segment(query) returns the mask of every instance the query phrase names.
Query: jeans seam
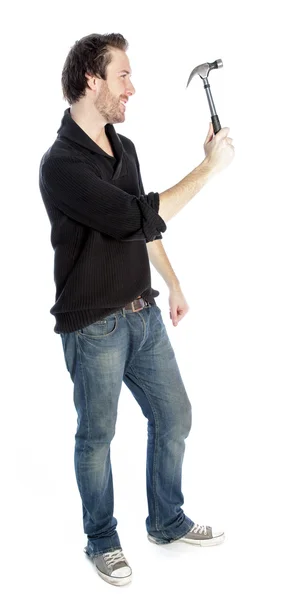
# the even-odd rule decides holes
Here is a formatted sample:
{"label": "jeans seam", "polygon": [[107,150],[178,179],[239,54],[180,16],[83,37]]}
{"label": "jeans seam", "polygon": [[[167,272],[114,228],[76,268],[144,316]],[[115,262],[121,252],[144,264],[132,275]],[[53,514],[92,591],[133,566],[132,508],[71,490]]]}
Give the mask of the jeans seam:
{"label": "jeans seam", "polygon": [[[136,356],[142,347],[145,342],[146,332],[146,323],[144,319],[140,313],[142,312],[141,310],[138,314],[142,321],[144,330],[144,334],[143,339],[139,347],[136,351],[134,355],[135,356],[132,356],[131,360],[128,364],[127,366],[127,370],[129,370],[130,369],[132,364],[133,364],[136,357]],[[124,314],[125,318],[127,317]]]}
{"label": "jeans seam", "polygon": [[81,482],[81,461],[85,450],[86,444],[89,439],[90,435],[90,431],[89,414],[88,410],[87,397],[85,380],[82,360],[81,357],[81,353],[80,346],[78,338],[78,335],[76,335],[76,340],[78,355],[78,360],[82,376],[83,388],[84,389],[85,407],[87,418],[87,429],[88,431],[86,439],[85,439],[83,448],[81,452],[79,461],[78,462],[78,481],[80,489],[82,489]]}
{"label": "jeans seam", "polygon": [[156,429],[156,435],[154,452],[153,471],[153,487],[154,499],[156,514],[156,523],[155,521],[156,530],[159,530],[159,512],[157,500],[156,485],[156,467],[157,461],[156,463],[157,453],[157,442],[158,438],[159,430],[158,420],[156,418],[156,414],[154,410],[150,401],[150,398],[141,384],[139,379],[132,367],[130,367],[132,372],[133,373],[148,401],[154,416],[155,423]]}

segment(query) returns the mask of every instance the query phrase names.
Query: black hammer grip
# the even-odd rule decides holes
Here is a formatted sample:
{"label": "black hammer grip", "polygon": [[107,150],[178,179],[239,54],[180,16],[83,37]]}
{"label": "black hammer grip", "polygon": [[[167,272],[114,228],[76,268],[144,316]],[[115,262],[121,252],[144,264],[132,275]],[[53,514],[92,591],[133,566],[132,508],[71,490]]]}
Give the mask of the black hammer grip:
{"label": "black hammer grip", "polygon": [[212,122],[213,126],[214,134],[218,133],[221,129],[220,121],[219,120],[218,115],[215,115],[210,118],[212,118]]}

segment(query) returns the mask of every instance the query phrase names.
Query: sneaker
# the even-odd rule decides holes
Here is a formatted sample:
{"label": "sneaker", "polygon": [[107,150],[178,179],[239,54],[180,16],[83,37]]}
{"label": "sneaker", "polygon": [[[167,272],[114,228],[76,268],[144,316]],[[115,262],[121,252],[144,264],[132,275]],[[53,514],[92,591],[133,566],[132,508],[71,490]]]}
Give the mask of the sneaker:
{"label": "sneaker", "polygon": [[[197,545],[204,546],[212,546],[221,544],[225,540],[225,536],[224,532],[213,533],[211,526],[202,526],[194,524],[190,531],[182,537],[176,540],[172,540],[171,543],[176,542],[184,542]],[[161,541],[148,534],[148,539],[152,542],[157,544],[161,543]]]}
{"label": "sneaker", "polygon": [[121,549],[118,549],[110,552],[106,552],[92,557],[88,554],[87,547],[83,550],[91,559],[94,564],[99,575],[107,582],[113,585],[118,585],[116,586],[124,585],[132,581],[132,570]]}

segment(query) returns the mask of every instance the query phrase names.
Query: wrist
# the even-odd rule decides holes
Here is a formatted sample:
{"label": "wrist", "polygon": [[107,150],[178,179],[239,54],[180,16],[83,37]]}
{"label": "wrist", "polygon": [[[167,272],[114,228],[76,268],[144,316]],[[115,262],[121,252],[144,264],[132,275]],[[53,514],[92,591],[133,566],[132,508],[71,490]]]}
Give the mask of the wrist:
{"label": "wrist", "polygon": [[208,154],[203,161],[197,168],[200,174],[204,176],[207,179],[213,175],[214,173],[214,164]]}
{"label": "wrist", "polygon": [[180,282],[178,280],[174,280],[169,283],[168,282],[168,287],[170,292],[176,291],[180,291],[181,287],[180,286]]}

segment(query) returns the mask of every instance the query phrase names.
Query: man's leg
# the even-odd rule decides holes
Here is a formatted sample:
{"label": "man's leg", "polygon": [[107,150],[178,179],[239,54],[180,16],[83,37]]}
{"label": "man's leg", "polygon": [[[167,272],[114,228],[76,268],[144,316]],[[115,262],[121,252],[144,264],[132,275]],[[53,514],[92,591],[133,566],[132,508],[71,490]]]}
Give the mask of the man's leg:
{"label": "man's leg", "polygon": [[142,318],[144,327],[144,342],[125,369],[124,381],[136,399],[148,421],[148,436],[146,478],[149,515],[146,520],[147,532],[162,543],[166,543],[184,536],[195,523],[185,515],[181,507],[185,501],[181,490],[182,466],[185,448],[185,439],[191,430],[191,406],[179,371],[174,353],[158,306],[152,306],[135,314],[127,315],[128,321]]}
{"label": "man's leg", "polygon": [[121,314],[117,313],[73,333],[61,335],[67,368],[74,383],[74,403],[78,415],[74,459],[77,482],[82,501],[84,531],[88,537],[87,551],[90,557],[122,547],[116,530],[117,521],[113,514],[114,506],[113,483],[110,456],[110,444],[114,436],[118,402],[122,383],[127,349],[127,341],[126,325]]}

